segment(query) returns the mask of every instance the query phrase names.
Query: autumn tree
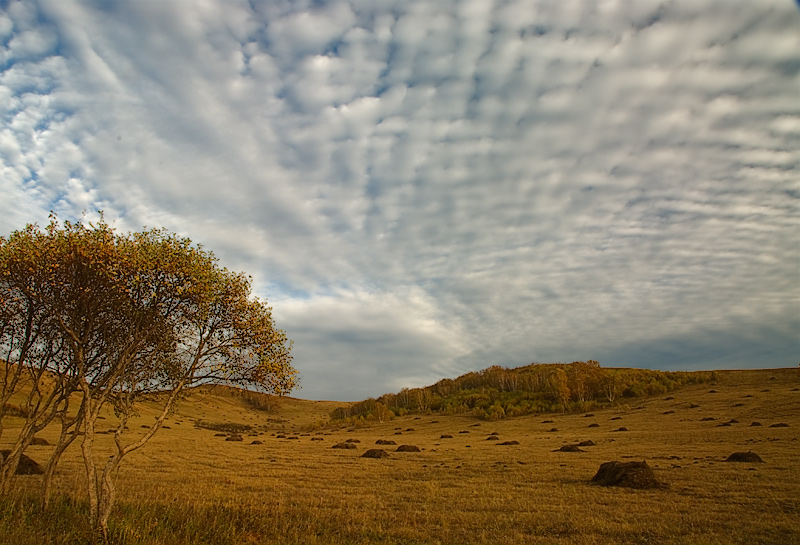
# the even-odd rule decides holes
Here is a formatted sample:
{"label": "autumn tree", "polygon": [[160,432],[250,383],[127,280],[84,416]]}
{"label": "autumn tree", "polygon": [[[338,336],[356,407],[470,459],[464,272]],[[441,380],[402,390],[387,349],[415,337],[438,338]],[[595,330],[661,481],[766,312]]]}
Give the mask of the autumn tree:
{"label": "autumn tree", "polygon": [[[50,411],[62,417],[62,433],[48,467],[54,467],[65,447],[79,435],[86,473],[90,522],[107,540],[109,515],[115,499],[114,474],[125,456],[141,447],[154,436],[187,386],[210,381],[252,386],[270,393],[287,394],[296,384],[296,371],[291,367],[290,342],[273,324],[270,307],[252,296],[250,278],[220,267],[213,254],[161,229],[121,235],[101,220],[95,225],[65,222],[62,226],[54,219],[44,233],[33,225],[0,241],[3,289],[27,294],[48,319],[43,339],[58,364],[46,367],[80,399],[76,417],[66,417],[66,411]],[[114,450],[100,467],[94,442],[95,424],[103,408],[112,405],[118,418],[114,436]],[[149,428],[127,441],[124,436],[128,419],[144,394],[161,400],[161,411]],[[34,260],[19,248],[41,249]],[[16,276],[6,273],[15,266],[28,273]],[[45,475],[44,498],[49,484]],[[35,278],[35,288],[25,285]]]}
{"label": "autumn tree", "polygon": [[569,402],[571,393],[569,389],[567,372],[560,365],[552,374],[550,378],[550,387],[557,402],[558,402],[565,410]]}

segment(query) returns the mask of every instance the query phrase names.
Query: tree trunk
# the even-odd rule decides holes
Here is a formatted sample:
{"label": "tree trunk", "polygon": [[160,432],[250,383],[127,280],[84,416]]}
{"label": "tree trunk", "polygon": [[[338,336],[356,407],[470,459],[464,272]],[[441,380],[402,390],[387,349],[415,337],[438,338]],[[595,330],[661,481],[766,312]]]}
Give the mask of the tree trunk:
{"label": "tree trunk", "polygon": [[10,450],[9,454],[2,461],[0,465],[0,491],[3,495],[7,494],[9,490],[19,464],[19,462],[24,451],[29,445],[32,440],[33,433],[31,431],[33,427],[33,422],[27,422],[19,434],[18,438]]}
{"label": "tree trunk", "polygon": [[84,391],[87,406],[84,412],[83,419],[84,436],[81,447],[87,479],[87,497],[89,505],[89,514],[90,524],[93,528],[97,528],[98,516],[98,486],[97,471],[94,460],[94,436],[95,430],[92,415],[92,410],[88,387]]}
{"label": "tree trunk", "polygon": [[79,425],[70,433],[69,428],[80,421],[81,415],[80,410],[77,417],[70,422],[67,422],[66,414],[66,410],[62,417],[62,429],[53,453],[47,463],[44,471],[41,494],[41,504],[45,510],[49,505],[52,486],[52,481],[56,468],[61,456],[68,446],[74,441],[78,434]]}

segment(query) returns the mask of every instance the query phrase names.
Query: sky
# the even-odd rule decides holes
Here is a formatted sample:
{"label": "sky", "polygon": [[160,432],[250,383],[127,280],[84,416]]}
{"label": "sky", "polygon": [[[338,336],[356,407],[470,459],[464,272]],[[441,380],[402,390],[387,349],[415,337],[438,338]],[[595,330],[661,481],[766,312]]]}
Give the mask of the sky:
{"label": "sky", "polygon": [[123,232],[161,226],[204,245],[228,268],[253,275],[254,294],[269,301],[276,324],[294,341],[294,361],[303,385],[292,395],[308,399],[360,400],[489,367],[596,359],[603,365],[675,370],[796,367],[800,361],[800,10],[793,0],[269,0],[24,0],[0,0],[0,235],[36,222],[45,226],[52,210],[62,219],[97,218],[97,211]]}

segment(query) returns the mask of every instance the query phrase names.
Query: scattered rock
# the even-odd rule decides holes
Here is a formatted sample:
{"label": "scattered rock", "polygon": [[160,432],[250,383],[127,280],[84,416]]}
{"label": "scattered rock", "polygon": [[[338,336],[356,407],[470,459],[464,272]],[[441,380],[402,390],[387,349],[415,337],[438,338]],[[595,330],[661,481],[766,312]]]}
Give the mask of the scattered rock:
{"label": "scattered rock", "polygon": [[710,389],[708,393],[717,393],[717,391],[712,389],[711,391]]}
{"label": "scattered rock", "polygon": [[282,434],[280,434],[276,436],[276,438],[281,439],[286,439],[286,435]]}
{"label": "scattered rock", "polygon": [[358,439],[351,438],[344,441],[347,443],[359,443],[362,442]]}
{"label": "scattered rock", "polygon": [[[42,467],[35,461],[26,455],[22,453],[15,473],[17,475],[40,475],[44,473]],[[0,460],[4,460],[10,454],[11,450],[0,450]]]}
{"label": "scattered rock", "polygon": [[676,399],[672,396],[669,396],[665,398],[664,397],[664,401],[670,401]]}
{"label": "scattered rock", "polygon": [[645,461],[639,462],[625,462],[613,461],[603,463],[600,467],[595,475],[592,479],[593,482],[602,486],[616,486],[633,488],[638,489],[645,489],[666,488],[667,485],[657,480],[651,468]]}
{"label": "scattered rock", "polygon": [[552,433],[558,432],[558,428],[552,428],[548,431]]}
{"label": "scattered rock", "polygon": [[701,421],[712,421],[717,420],[713,417],[704,417],[699,420]]}
{"label": "scattered rock", "polygon": [[375,444],[378,445],[394,445],[398,444],[394,441],[392,440],[388,440],[378,439]]}
{"label": "scattered rock", "polygon": [[759,422],[755,421],[750,424],[750,427],[758,427],[763,425]]}
{"label": "scattered rock", "polygon": [[585,440],[578,443],[579,448],[580,447],[593,446],[596,446],[596,442],[595,444],[592,440]]}
{"label": "scattered rock", "polygon": [[491,435],[487,437],[486,440],[494,441],[495,440],[499,440],[499,437],[497,436]]}
{"label": "scattered rock", "polygon": [[564,445],[558,449],[554,450],[554,452],[585,452],[576,444],[572,444],[574,445]]}
{"label": "scattered rock", "polygon": [[619,416],[615,416],[617,417],[613,417],[609,420],[615,421],[613,420],[621,420],[621,417]]}
{"label": "scattered rock", "polygon": [[384,458],[389,457],[389,453],[381,449],[370,449],[360,456],[362,457],[367,458]]}
{"label": "scattered rock", "polygon": [[509,441],[505,441],[501,443],[498,443],[498,446],[504,446],[517,445],[521,444],[517,441],[515,440],[511,440]]}
{"label": "scattered rock", "polygon": [[233,441],[238,442],[243,441],[243,437],[239,434],[231,434],[224,440],[229,441]]}
{"label": "scattered rock", "polygon": [[597,423],[592,423],[587,426],[590,428],[594,428],[599,427],[599,424]]}
{"label": "scattered rock", "polygon": [[555,421],[549,420],[545,420],[540,423],[544,424],[552,423]]}
{"label": "scattered rock", "polygon": [[624,427],[620,427],[616,430],[613,431],[624,432],[629,431],[628,428]]}
{"label": "scattered rock", "polygon": [[311,441],[322,441],[325,440],[321,437],[313,437],[312,436]]}
{"label": "scattered rock", "polygon": [[731,419],[727,422],[730,424],[734,424],[739,423],[736,419]]}
{"label": "scattered rock", "polygon": [[215,437],[227,437],[227,434],[225,433],[217,433],[216,432]]}
{"label": "scattered rock", "polygon": [[414,445],[400,445],[396,450],[396,452],[421,452],[420,448]]}
{"label": "scattered rock", "polygon": [[729,462],[734,462],[757,463],[763,463],[763,459],[757,454],[753,452],[750,451],[746,452],[734,452],[724,461]]}
{"label": "scattered rock", "polygon": [[440,439],[446,439],[453,438],[453,436],[449,434],[442,434],[440,437]]}
{"label": "scattered rock", "polygon": [[695,403],[691,403],[689,406],[689,408],[699,408],[700,406],[700,405]]}
{"label": "scattered rock", "polygon": [[495,431],[496,432],[492,432],[488,435],[497,436],[499,435],[499,433]]}
{"label": "scattered rock", "polygon": [[467,430],[466,430],[462,431],[460,431],[459,434],[467,434],[471,432]]}
{"label": "scattered rock", "polygon": [[588,413],[584,415],[585,419],[587,417],[592,417],[596,416],[592,413]]}
{"label": "scattered rock", "polygon": [[676,413],[675,412],[674,410],[669,410],[662,413],[665,415],[672,414]]}
{"label": "scattered rock", "polygon": [[785,428],[790,426],[786,423],[775,423],[777,424],[772,424],[768,427],[773,428]]}
{"label": "scattered rock", "polygon": [[259,440],[254,440],[249,444],[254,445],[259,445],[263,444],[263,442]]}
{"label": "scattered rock", "polygon": [[413,428],[408,428],[404,431],[409,432],[413,432],[416,430]]}
{"label": "scattered rock", "polygon": [[338,443],[332,446],[333,449],[356,449],[356,445],[353,443],[343,442],[345,443]]}
{"label": "scattered rock", "polygon": [[737,403],[732,406],[734,407],[741,407],[745,405],[742,403]]}

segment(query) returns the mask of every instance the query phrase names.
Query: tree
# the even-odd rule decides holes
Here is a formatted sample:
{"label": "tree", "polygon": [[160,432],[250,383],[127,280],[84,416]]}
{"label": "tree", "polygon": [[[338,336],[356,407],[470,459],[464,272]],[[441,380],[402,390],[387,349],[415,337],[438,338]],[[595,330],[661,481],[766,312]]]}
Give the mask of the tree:
{"label": "tree", "polygon": [[[270,307],[252,296],[250,278],[220,267],[213,254],[161,229],[121,235],[101,220],[97,225],[65,222],[62,227],[54,217],[44,233],[34,225],[0,240],[0,286],[3,334],[1,346],[16,357],[5,367],[20,375],[20,369],[45,368],[58,387],[45,388],[44,372],[31,378],[34,389],[49,392],[57,404],[45,415],[61,416],[62,433],[47,468],[42,491],[46,502],[52,470],[68,444],[80,435],[87,481],[90,522],[108,540],[108,518],[115,499],[114,474],[125,456],[141,447],[154,436],[186,387],[207,381],[252,386],[270,393],[285,394],[297,385],[296,371],[291,367],[291,342],[273,324]],[[114,437],[114,450],[102,467],[98,466],[93,430],[103,408],[112,404],[118,419]],[[144,395],[161,400],[161,411],[152,426],[126,443],[123,439],[127,421]],[[37,358],[21,360],[26,330],[14,304],[29,300],[28,306],[43,315],[38,333]],[[66,416],[71,393],[76,395],[80,405],[75,417]],[[20,385],[13,380],[3,382],[3,396]],[[24,450],[25,440],[18,440]]]}
{"label": "tree", "polygon": [[567,372],[560,366],[552,373],[550,382],[554,397],[563,408],[566,409],[568,403],[571,395],[568,384]]}

